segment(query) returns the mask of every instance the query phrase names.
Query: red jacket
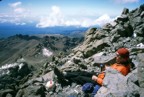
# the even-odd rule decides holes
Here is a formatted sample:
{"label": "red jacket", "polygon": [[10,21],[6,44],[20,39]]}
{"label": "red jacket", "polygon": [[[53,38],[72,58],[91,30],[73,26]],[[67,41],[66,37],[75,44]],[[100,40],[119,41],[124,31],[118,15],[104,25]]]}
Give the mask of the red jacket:
{"label": "red jacket", "polygon": [[[116,64],[114,64],[111,66],[110,67],[114,69],[115,69],[120,72],[125,76],[130,72],[130,64],[126,66],[125,65],[114,63]],[[105,73],[103,72],[99,74],[97,79],[97,83],[101,85],[102,85],[104,77],[105,77]]]}

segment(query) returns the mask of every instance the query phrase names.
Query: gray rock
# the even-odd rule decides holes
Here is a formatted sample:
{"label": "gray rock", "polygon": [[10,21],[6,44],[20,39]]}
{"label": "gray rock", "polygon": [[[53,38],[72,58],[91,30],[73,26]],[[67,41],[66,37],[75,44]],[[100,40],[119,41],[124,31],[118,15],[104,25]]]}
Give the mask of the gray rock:
{"label": "gray rock", "polygon": [[[115,61],[115,55],[116,57],[115,53],[111,54],[103,55],[105,54],[96,53],[98,54],[93,55],[94,61],[96,64],[113,64]],[[101,53],[102,53],[102,52],[101,51]]]}
{"label": "gray rock", "polygon": [[117,34],[121,36],[119,37],[129,37],[133,35],[133,29],[131,25],[128,23],[126,23],[123,25],[120,24],[116,26],[116,28],[111,31],[113,34]]}
{"label": "gray rock", "polygon": [[69,60],[60,68],[64,71],[78,71],[80,68],[77,63],[76,65],[72,60],[72,59]]}
{"label": "gray rock", "polygon": [[98,28],[92,28],[88,29],[88,30],[85,35],[87,37],[89,35],[94,34],[97,29]]}
{"label": "gray rock", "polygon": [[[110,41],[113,43],[117,41],[120,37],[120,35],[116,34],[112,36],[111,37]],[[112,33],[115,33],[116,31],[117,30],[112,30]]]}
{"label": "gray rock", "polygon": [[140,16],[143,17],[144,17],[144,11],[143,11]]}
{"label": "gray rock", "polygon": [[0,97],[14,97],[15,96],[15,92],[17,92],[11,89],[7,89],[5,90],[1,90],[0,93]]}
{"label": "gray rock", "polygon": [[138,80],[141,88],[144,88],[144,64],[143,66],[144,62],[144,53],[140,54],[138,54],[139,63],[138,68]]}
{"label": "gray rock", "polygon": [[28,86],[28,87],[24,89],[24,93],[23,96],[26,97],[45,97],[45,90],[44,86],[37,86],[31,85],[33,86]]}
{"label": "gray rock", "polygon": [[106,74],[103,82],[103,86],[100,88],[95,96],[96,97],[137,97],[135,96],[139,95],[139,87],[129,80],[128,82],[127,78],[120,73],[118,71],[111,68],[110,68],[106,70]]}
{"label": "gray rock", "polygon": [[25,92],[21,89],[17,92],[16,97],[22,97],[24,93]]}
{"label": "gray rock", "polygon": [[9,93],[5,96],[8,97],[13,97],[13,95]]}
{"label": "gray rock", "polygon": [[124,8],[122,12],[122,14],[128,14],[129,13],[129,9],[125,8]]}
{"label": "gray rock", "polygon": [[141,88],[139,89],[140,97],[144,97],[144,88]]}
{"label": "gray rock", "polygon": [[130,21],[133,27],[134,28],[141,24],[142,24],[142,20],[140,16],[133,18],[130,19]]}
{"label": "gray rock", "polygon": [[116,19],[119,21],[125,22],[128,21],[128,16],[124,14],[121,15],[121,16]]}
{"label": "gray rock", "polygon": [[115,25],[113,21],[113,25],[110,23],[105,24],[102,28],[104,30],[110,31],[114,26]]}
{"label": "gray rock", "polygon": [[144,33],[144,24],[143,24],[139,26],[133,31],[138,35],[136,36],[140,36],[143,37]]}
{"label": "gray rock", "polygon": [[[96,32],[93,36],[93,40],[96,39],[94,40],[99,39],[97,40],[104,38],[108,36],[107,33],[109,33],[103,30],[99,30],[97,31]],[[108,29],[109,29],[109,28],[108,27]]]}
{"label": "gray rock", "polygon": [[55,79],[54,78],[54,72],[52,71],[45,74],[46,75],[41,76],[44,81],[51,80]]}
{"label": "gray rock", "polygon": [[138,73],[137,75],[138,70],[136,69],[134,70],[126,76],[126,78],[127,80],[132,82],[135,83],[138,81],[138,76],[137,78]]}
{"label": "gray rock", "polygon": [[139,12],[140,14],[143,10],[144,12],[144,4],[142,4],[139,8]]}
{"label": "gray rock", "polygon": [[95,43],[94,44],[94,45],[86,49],[85,48],[84,54],[85,58],[87,58],[95,54],[96,53],[97,53],[105,47],[109,47],[110,46],[109,39],[108,38],[104,38],[100,40],[95,41],[97,42]]}
{"label": "gray rock", "polygon": [[112,22],[111,23],[112,27],[115,27],[117,24],[118,23],[114,21]]}

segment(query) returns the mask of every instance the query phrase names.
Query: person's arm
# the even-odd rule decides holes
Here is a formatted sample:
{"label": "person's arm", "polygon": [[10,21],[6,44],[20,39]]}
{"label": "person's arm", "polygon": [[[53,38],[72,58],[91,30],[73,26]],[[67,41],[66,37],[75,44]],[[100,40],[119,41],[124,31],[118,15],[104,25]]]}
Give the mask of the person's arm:
{"label": "person's arm", "polygon": [[103,72],[99,74],[98,77],[94,75],[92,76],[92,80],[96,81],[98,84],[102,85],[103,84],[103,80],[105,75],[105,73]]}
{"label": "person's arm", "polygon": [[97,78],[96,82],[101,85],[103,84],[103,79],[101,78]]}

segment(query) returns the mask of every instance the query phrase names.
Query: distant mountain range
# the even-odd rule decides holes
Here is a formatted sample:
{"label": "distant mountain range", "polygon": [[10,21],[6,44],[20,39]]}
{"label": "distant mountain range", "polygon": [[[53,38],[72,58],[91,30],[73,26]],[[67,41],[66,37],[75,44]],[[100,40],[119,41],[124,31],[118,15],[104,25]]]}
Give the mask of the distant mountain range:
{"label": "distant mountain range", "polygon": [[45,60],[49,61],[46,59],[52,58],[48,56],[50,55],[56,56],[60,53],[62,53],[66,54],[70,53],[72,48],[73,48],[77,45],[83,41],[83,37],[79,38],[81,37],[76,38],[72,37],[64,36],[56,34],[52,35],[43,35],[31,36],[27,35],[17,34],[18,35],[11,36],[7,38],[4,39],[0,39],[0,66],[6,64],[6,63],[10,63],[14,62],[18,59],[22,57],[26,59],[32,64],[42,62],[40,61]]}
{"label": "distant mountain range", "polygon": [[42,34],[59,34],[67,36],[71,36],[80,37],[84,35],[84,32],[89,28],[83,27],[67,26],[69,27],[61,26],[50,27],[44,28],[39,28],[35,27],[35,25],[34,24],[28,25],[19,25],[11,24],[3,23],[1,24],[0,25],[0,38],[5,38],[13,35],[20,34],[27,35]]}

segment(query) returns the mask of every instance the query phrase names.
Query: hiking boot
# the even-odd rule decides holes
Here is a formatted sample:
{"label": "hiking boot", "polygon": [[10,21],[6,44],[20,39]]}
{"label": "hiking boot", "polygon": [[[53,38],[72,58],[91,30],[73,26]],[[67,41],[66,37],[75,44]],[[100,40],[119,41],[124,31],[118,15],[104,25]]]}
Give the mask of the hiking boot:
{"label": "hiking boot", "polygon": [[63,72],[61,71],[56,67],[54,67],[54,73],[57,75],[58,79],[62,79],[60,80],[65,79]]}
{"label": "hiking boot", "polygon": [[70,83],[67,79],[66,81],[65,74],[65,73],[61,71],[56,67],[54,67],[54,71],[55,75],[57,75],[58,82],[61,83],[62,87],[63,86],[70,84]]}

